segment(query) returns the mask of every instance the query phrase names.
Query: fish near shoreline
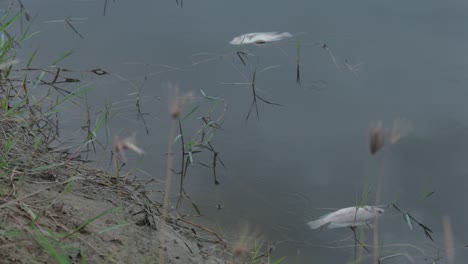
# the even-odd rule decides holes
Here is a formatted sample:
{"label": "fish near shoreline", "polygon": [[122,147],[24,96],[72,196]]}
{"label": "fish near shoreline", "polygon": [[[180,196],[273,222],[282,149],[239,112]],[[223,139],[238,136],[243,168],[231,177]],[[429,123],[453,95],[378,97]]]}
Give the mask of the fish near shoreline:
{"label": "fish near shoreline", "polygon": [[276,32],[257,32],[253,33],[249,33],[238,36],[232,39],[229,43],[232,45],[254,44],[264,44],[269,42],[273,42],[283,40],[281,39],[292,37],[292,35],[288,32],[284,32],[280,33]]}
{"label": "fish near shoreline", "polygon": [[364,206],[362,207],[347,207],[325,215],[316,220],[308,222],[307,224],[311,229],[315,229],[324,228],[330,229],[346,227],[353,227],[365,225],[371,225],[375,220],[377,218],[384,213],[384,209],[374,206]]}

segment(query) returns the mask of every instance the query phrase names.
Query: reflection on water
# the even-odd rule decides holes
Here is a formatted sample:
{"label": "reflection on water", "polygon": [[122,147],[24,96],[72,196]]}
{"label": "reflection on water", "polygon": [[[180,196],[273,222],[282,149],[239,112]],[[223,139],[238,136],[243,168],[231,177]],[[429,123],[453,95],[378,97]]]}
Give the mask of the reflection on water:
{"label": "reflection on water", "polygon": [[[240,223],[247,223],[265,239],[273,241],[277,249],[275,256],[287,256],[287,263],[342,263],[353,260],[354,245],[353,234],[349,229],[313,231],[305,224],[328,212],[321,208],[336,209],[374,202],[378,176],[382,172],[380,200],[382,204],[396,203],[434,231],[434,243],[416,226],[412,232],[398,211],[388,210],[379,223],[383,255],[399,254],[384,263],[432,263],[439,253],[445,256],[442,216],[449,215],[454,233],[455,263],[464,263],[467,253],[461,246],[466,244],[468,214],[463,202],[467,199],[468,115],[468,89],[465,71],[468,67],[466,50],[468,39],[465,33],[467,4],[461,1],[439,2],[435,1],[397,2],[277,1],[185,2],[182,9],[172,1],[115,2],[108,6],[104,17],[97,2],[26,1],[22,3],[37,17],[34,24],[42,32],[33,38],[29,47],[24,47],[26,56],[39,46],[36,64],[46,65],[58,54],[74,48],[76,54],[63,62],[64,67],[93,69],[102,68],[112,73],[112,77],[92,80],[96,86],[88,100],[95,112],[111,102],[117,115],[108,126],[112,134],[136,134],[147,154],[141,163],[142,177],[164,179],[165,153],[169,121],[166,102],[167,92],[162,89],[164,83],[175,82],[185,91],[191,91],[201,97],[200,88],[208,95],[223,97],[229,107],[213,142],[227,168],[218,168],[219,186],[214,186],[211,169],[201,166],[192,166],[184,184],[205,215],[201,220],[226,230],[238,230]],[[410,120],[414,129],[409,135],[381,153],[371,156],[367,149],[369,123],[380,120],[387,124],[400,117]],[[228,41],[246,32],[270,32],[291,32],[292,38],[262,45],[231,46]],[[252,80],[255,71],[255,93],[261,98],[284,106],[279,106],[257,102],[259,117],[245,119],[252,102]],[[72,25],[82,38],[72,28],[48,21],[69,18],[88,18]],[[135,94],[140,95],[146,124],[136,119]],[[372,229],[364,229],[362,236],[372,252]],[[79,116],[63,121],[71,131],[81,120]],[[187,133],[196,133],[197,124],[186,122]],[[364,252],[363,262],[372,263],[372,255]],[[422,202],[419,197],[429,191],[436,192]],[[297,72],[300,68],[300,86]]]}

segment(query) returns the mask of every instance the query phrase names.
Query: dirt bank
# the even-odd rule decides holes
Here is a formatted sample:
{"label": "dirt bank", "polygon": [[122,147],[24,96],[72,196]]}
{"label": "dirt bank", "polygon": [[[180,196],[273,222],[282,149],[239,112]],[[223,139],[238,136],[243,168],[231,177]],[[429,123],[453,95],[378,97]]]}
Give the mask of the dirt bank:
{"label": "dirt bank", "polygon": [[[204,233],[202,242],[198,229],[173,217],[166,221],[161,218],[161,205],[147,198],[138,184],[115,178],[107,173],[93,169],[81,162],[60,158],[49,149],[37,143],[40,133],[22,120],[4,119],[0,120],[1,163],[0,176],[0,263],[159,263],[161,246],[165,263],[223,263],[221,256],[222,242],[214,236]],[[161,234],[164,239],[160,245]]]}

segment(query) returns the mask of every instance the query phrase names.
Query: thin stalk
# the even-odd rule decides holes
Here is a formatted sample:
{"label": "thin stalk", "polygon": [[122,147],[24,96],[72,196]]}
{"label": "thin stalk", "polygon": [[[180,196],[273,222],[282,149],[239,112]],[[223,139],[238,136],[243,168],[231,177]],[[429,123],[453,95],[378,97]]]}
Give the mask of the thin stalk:
{"label": "thin stalk", "polygon": [[[386,161],[387,156],[386,154],[388,150],[383,152],[383,156],[381,160],[379,173],[377,179],[375,205],[379,205],[381,202],[381,195],[382,183],[384,175],[385,159]],[[378,263],[379,261],[379,229],[379,219],[377,218],[374,223],[373,240],[374,253],[373,258],[373,263]]]}
{"label": "thin stalk", "polygon": [[[163,221],[167,221],[168,216],[168,212],[169,196],[171,188],[172,171],[173,163],[173,149],[172,151],[173,145],[174,135],[177,123],[176,119],[173,119],[170,127],[168,139],[168,149],[167,151],[168,155],[166,165],[166,171],[165,190],[163,202]],[[160,249],[159,260],[160,264],[164,264],[165,254],[165,230],[162,226],[161,230],[160,241]]]}
{"label": "thin stalk", "polygon": [[186,168],[185,153],[185,140],[184,138],[182,126],[180,118],[178,118],[177,121],[179,130],[181,145],[181,161],[180,178],[180,182],[179,197],[177,202],[177,206],[179,206],[181,203],[182,196],[183,190],[183,184],[186,172],[187,166]]}

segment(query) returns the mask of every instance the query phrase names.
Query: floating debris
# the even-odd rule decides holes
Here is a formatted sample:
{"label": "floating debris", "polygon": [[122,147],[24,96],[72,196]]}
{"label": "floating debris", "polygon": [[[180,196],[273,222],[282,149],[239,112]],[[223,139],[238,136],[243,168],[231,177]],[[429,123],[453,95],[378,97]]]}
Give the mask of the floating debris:
{"label": "floating debris", "polygon": [[277,32],[259,32],[255,33],[249,33],[238,36],[229,42],[232,45],[254,44],[264,44],[268,42],[273,42],[283,40],[281,39],[292,37],[292,35],[288,32],[279,33]]}
{"label": "floating debris", "polygon": [[325,226],[329,229],[344,227],[354,227],[364,225],[371,225],[375,219],[379,216],[384,213],[384,209],[378,207],[372,206],[365,206],[361,207],[352,207],[344,208],[334,212],[325,215],[321,217],[317,220],[311,221],[306,224],[313,229],[317,229]]}

